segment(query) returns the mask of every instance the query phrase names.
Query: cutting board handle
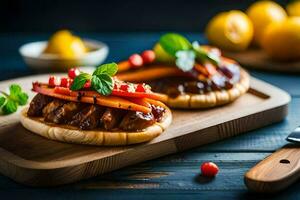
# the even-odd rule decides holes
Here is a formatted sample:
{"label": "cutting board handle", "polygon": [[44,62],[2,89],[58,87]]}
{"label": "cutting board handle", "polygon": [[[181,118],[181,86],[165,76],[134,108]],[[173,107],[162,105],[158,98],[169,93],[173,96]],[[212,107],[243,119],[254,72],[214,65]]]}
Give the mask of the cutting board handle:
{"label": "cutting board handle", "polygon": [[288,145],[272,154],[260,162],[246,173],[244,179],[246,186],[251,190],[257,192],[270,193],[274,193],[284,189],[290,185],[298,179],[300,175],[300,146]]}

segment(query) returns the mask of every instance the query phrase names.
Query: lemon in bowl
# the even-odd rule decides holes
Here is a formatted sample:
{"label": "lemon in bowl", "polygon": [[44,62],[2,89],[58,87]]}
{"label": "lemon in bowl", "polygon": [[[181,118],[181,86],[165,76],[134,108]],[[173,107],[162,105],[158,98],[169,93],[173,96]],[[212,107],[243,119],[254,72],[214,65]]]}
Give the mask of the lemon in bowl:
{"label": "lemon in bowl", "polygon": [[253,35],[253,28],[252,24],[247,15],[241,11],[235,10],[224,12],[220,13],[211,19],[206,28],[205,33],[210,43],[222,49],[233,51],[241,51],[246,49],[249,45],[252,39]]}
{"label": "lemon in bowl", "polygon": [[45,48],[44,53],[49,54],[55,54],[63,58],[77,58],[82,56],[89,51],[81,39],[82,38],[80,38],[72,34],[70,31],[66,30],[62,30],[57,32],[49,39],[46,49]]}
{"label": "lemon in bowl", "polygon": [[107,45],[101,42],[93,40],[82,39],[77,36],[73,35],[70,31],[66,30],[62,30],[55,33],[50,37],[49,41],[42,41],[29,43],[24,45],[20,47],[19,51],[23,58],[26,64],[30,67],[35,70],[42,71],[64,71],[75,66],[96,66],[102,63],[106,59],[109,50]]}
{"label": "lemon in bowl", "polygon": [[278,4],[272,1],[268,1],[264,0],[265,1],[258,1],[254,3],[248,8],[246,12],[253,24],[254,31],[254,35],[253,42],[258,46],[259,46],[261,42],[261,37],[262,39],[265,29],[266,31],[267,26],[274,22],[280,22],[284,21],[287,17],[286,11]]}
{"label": "lemon in bowl", "polygon": [[269,56],[277,60],[287,61],[288,60],[300,60],[300,17],[291,17],[281,22],[273,23],[268,26],[263,36],[261,43],[262,47]]}

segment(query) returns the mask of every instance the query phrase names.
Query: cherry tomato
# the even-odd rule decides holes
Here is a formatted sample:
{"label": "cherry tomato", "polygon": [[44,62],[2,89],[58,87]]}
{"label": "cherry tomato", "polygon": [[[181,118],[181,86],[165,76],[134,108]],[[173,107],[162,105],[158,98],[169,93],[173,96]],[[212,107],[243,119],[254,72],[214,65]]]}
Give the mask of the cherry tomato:
{"label": "cherry tomato", "polygon": [[138,54],[134,54],[130,56],[128,60],[130,64],[133,68],[139,67],[143,65],[143,61],[142,57]]}
{"label": "cherry tomato", "polygon": [[71,68],[68,72],[68,74],[69,78],[73,79],[80,74],[80,72],[78,68]]}
{"label": "cherry tomato", "polygon": [[152,63],[155,59],[155,55],[154,51],[150,50],[144,50],[146,51],[142,52],[141,57],[142,55],[143,62],[147,64],[148,63]]}
{"label": "cherry tomato", "polygon": [[69,88],[73,81],[71,79],[64,77],[60,79],[62,80],[61,81],[60,86],[63,87]]}
{"label": "cherry tomato", "polygon": [[143,84],[137,84],[136,90],[134,91],[139,92],[146,92],[145,88],[144,88]]}
{"label": "cherry tomato", "polygon": [[91,81],[89,80],[84,84],[84,88],[90,88],[91,86]]}
{"label": "cherry tomato", "polygon": [[201,166],[201,171],[202,175],[208,177],[212,177],[216,175],[218,173],[219,169],[217,165],[215,163],[211,162],[204,162]]}
{"label": "cherry tomato", "polygon": [[120,86],[120,90],[127,91],[128,91],[129,86],[125,84],[123,84]]}
{"label": "cherry tomato", "polygon": [[60,82],[58,78],[54,76],[50,76],[49,79],[48,84],[50,85],[48,86],[54,87],[60,85]]}

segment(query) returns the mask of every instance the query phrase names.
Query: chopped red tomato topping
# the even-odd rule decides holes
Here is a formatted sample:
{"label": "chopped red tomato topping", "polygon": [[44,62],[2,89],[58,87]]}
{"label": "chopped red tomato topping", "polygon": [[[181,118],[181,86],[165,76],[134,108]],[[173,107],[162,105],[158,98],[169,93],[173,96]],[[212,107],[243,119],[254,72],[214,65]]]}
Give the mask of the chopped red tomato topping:
{"label": "chopped red tomato topping", "polygon": [[69,78],[73,79],[80,74],[80,72],[78,68],[71,68],[68,72],[68,74]]}
{"label": "chopped red tomato topping", "polygon": [[53,76],[50,76],[48,82],[49,86],[54,87],[60,85],[60,81],[57,77]]}
{"label": "chopped red tomato topping", "polygon": [[136,92],[146,92],[146,91],[143,84],[138,84],[136,88]]}
{"label": "chopped red tomato topping", "polygon": [[145,50],[141,55],[144,63],[146,64],[151,63],[154,61],[156,56],[155,57],[155,52],[152,50]]}
{"label": "chopped red tomato topping", "polygon": [[128,60],[130,64],[133,68],[139,67],[143,65],[143,58],[138,54],[134,54],[130,56]]}
{"label": "chopped red tomato topping", "polygon": [[68,78],[63,77],[62,79],[61,77],[61,81],[60,86],[63,87],[69,88],[70,85],[69,82]]}
{"label": "chopped red tomato topping", "polygon": [[128,91],[129,86],[126,84],[122,84],[119,89],[123,91]]}
{"label": "chopped red tomato topping", "polygon": [[91,81],[89,80],[84,84],[84,88],[90,88],[91,86]]}

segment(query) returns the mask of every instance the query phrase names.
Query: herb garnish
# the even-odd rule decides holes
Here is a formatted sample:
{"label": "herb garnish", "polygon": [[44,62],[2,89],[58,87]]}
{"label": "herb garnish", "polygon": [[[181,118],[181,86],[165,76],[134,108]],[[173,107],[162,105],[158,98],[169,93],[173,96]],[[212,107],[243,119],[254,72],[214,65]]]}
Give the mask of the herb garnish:
{"label": "herb garnish", "polygon": [[5,93],[7,92],[0,91],[0,94],[1,92],[2,96],[0,96],[0,106],[3,114],[9,114],[13,113],[17,111],[19,105],[24,105],[26,104],[28,99],[28,95],[24,92],[23,92],[21,87],[20,86],[16,84],[12,84],[9,88],[9,94]]}
{"label": "herb garnish", "polygon": [[82,89],[87,81],[91,81],[91,88],[99,93],[103,95],[107,95],[111,94],[112,91],[114,86],[114,82],[112,78],[117,72],[119,66],[115,63],[107,63],[109,64],[104,64],[100,66],[94,71],[92,75],[90,74],[81,72],[78,76],[76,76],[71,86],[71,90],[78,90]]}
{"label": "herb garnish", "polygon": [[160,38],[159,42],[161,46],[167,53],[176,58],[176,64],[180,69],[184,71],[188,71],[192,69],[197,59],[203,62],[205,61],[209,61],[217,65],[219,64],[219,57],[216,55],[212,53],[208,52],[199,45],[198,42],[193,42],[192,44],[183,36],[179,34],[173,33],[169,33],[164,35]]}

